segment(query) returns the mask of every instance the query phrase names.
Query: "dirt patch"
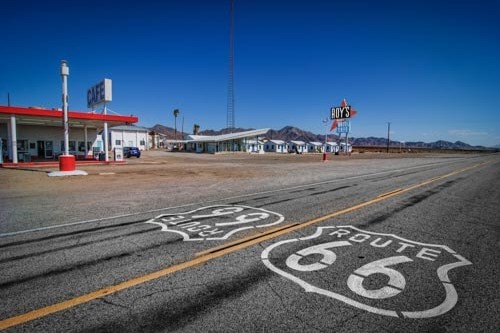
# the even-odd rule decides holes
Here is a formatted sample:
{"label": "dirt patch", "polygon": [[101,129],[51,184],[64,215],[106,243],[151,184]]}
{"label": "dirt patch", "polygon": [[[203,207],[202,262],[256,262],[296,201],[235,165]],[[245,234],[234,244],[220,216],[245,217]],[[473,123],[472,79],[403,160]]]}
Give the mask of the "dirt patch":
{"label": "dirt patch", "polygon": [[[16,196],[22,193],[38,194],[49,193],[53,191],[64,192],[72,192],[76,189],[92,192],[105,189],[109,190],[122,188],[130,188],[164,184],[175,186],[186,185],[195,185],[199,183],[236,179],[240,180],[291,173],[322,164],[322,154],[252,154],[254,155],[239,153],[213,155],[205,154],[171,153],[157,150],[144,151],[140,159],[127,159],[125,164],[115,165],[91,165],[77,166],[78,170],[86,171],[89,176],[55,177],[48,177],[47,173],[58,169],[54,167],[44,167],[25,169],[0,169],[0,181],[2,185],[0,192],[0,198]],[[433,155],[415,154],[405,154],[355,153],[350,156],[340,155],[329,155],[326,163],[343,164],[348,164],[361,159],[379,159],[423,157]]]}

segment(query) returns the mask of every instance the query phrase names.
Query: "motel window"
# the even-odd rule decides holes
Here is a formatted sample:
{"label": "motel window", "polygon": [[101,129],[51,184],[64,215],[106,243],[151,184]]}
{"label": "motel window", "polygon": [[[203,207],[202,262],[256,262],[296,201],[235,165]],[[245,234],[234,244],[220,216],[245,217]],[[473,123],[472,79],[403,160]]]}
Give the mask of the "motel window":
{"label": "motel window", "polygon": [[140,145],[145,146],[145,140],[140,140]]}
{"label": "motel window", "polygon": [[115,145],[117,146],[121,146],[121,140],[115,140]]}

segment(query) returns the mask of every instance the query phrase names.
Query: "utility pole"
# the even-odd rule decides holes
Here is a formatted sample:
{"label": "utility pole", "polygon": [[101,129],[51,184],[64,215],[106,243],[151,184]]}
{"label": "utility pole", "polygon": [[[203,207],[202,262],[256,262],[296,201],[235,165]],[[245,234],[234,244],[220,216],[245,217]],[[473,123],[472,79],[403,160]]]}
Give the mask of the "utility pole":
{"label": "utility pole", "polygon": [[387,153],[389,153],[390,143],[390,124],[392,123],[388,122],[387,121],[388,126],[387,135]]}

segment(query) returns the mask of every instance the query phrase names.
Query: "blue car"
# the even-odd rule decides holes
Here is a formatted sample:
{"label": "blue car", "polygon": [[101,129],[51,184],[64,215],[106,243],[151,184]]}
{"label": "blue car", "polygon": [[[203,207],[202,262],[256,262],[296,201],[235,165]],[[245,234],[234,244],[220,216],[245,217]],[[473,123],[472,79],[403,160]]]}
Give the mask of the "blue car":
{"label": "blue car", "polygon": [[129,158],[133,156],[140,158],[141,154],[139,148],[135,147],[124,147],[123,150],[123,156]]}

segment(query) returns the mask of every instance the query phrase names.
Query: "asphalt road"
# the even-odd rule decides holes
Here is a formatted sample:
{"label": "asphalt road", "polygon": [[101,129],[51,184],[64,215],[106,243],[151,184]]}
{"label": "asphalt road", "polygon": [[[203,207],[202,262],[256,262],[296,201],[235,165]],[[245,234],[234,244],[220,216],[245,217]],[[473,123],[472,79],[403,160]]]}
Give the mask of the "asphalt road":
{"label": "asphalt road", "polygon": [[[312,172],[293,166],[282,166],[287,176],[278,180],[253,179],[223,183],[191,198],[181,188],[170,206],[123,214],[109,213],[95,219],[51,222],[50,212],[39,213],[39,223],[5,231],[0,236],[0,328],[10,332],[403,332],[500,332],[500,236],[500,155],[465,155],[435,157],[431,159],[395,159],[370,162],[364,160],[314,167]],[[79,217],[84,206],[77,206],[73,212]]]}

